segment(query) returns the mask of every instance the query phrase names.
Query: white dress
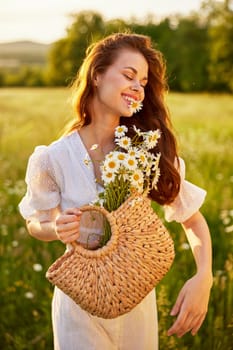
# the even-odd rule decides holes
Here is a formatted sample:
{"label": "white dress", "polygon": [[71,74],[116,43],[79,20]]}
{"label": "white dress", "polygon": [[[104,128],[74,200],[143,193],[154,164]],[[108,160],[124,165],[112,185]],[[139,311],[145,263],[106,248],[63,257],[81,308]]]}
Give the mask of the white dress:
{"label": "white dress", "polygon": [[[71,207],[78,207],[91,202],[97,197],[98,189],[95,179],[92,163],[83,161],[88,158],[87,151],[77,131],[65,136],[48,146],[38,146],[30,157],[26,174],[27,192],[18,206],[24,219],[34,219],[45,220],[50,218],[55,207],[60,206],[61,210]],[[54,337],[54,350],[158,350],[158,332],[157,315],[155,291],[150,292],[141,303],[128,313],[114,319],[107,320],[93,316],[83,310],[71,299],[61,291],[55,287],[52,305],[52,317]],[[206,192],[202,189],[190,183],[185,180],[185,169],[184,162],[180,159],[181,186],[180,193],[172,204],[164,207],[166,221],[172,221],[183,222],[199,209],[204,200]]]}

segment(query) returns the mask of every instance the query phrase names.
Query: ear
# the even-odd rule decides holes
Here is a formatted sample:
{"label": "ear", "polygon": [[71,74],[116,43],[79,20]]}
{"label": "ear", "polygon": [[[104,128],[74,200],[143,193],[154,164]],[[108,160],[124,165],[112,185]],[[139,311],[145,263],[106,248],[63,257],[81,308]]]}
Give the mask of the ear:
{"label": "ear", "polygon": [[93,83],[94,87],[97,87],[99,82],[99,77],[97,74],[94,76]]}

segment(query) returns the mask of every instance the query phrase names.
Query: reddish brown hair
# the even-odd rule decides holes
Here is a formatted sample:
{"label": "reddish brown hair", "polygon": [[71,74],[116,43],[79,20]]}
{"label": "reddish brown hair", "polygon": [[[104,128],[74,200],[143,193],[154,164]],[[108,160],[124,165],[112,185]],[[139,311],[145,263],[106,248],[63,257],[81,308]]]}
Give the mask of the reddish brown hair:
{"label": "reddish brown hair", "polygon": [[122,49],[129,49],[139,52],[144,56],[148,63],[149,68],[148,77],[148,82],[145,89],[145,97],[142,110],[130,118],[120,117],[120,124],[126,125],[129,129],[129,134],[134,131],[129,127],[134,125],[144,131],[151,130],[160,129],[162,134],[159,143],[154,152],[161,152],[160,168],[161,174],[158,185],[158,189],[150,192],[151,198],[161,204],[168,204],[172,202],[178,194],[180,186],[180,176],[175,163],[179,164],[178,160],[176,140],[173,134],[170,118],[164,100],[164,93],[167,89],[166,78],[166,66],[161,52],[153,48],[149,37],[143,35],[118,33],[109,36],[98,42],[92,45],[88,48],[86,57],[79,71],[76,79],[73,85],[73,103],[77,116],[77,120],[69,127],[68,132],[79,129],[84,125],[88,125],[91,121],[91,116],[88,110],[88,103],[94,94],[94,88],[93,84],[96,74],[104,73],[114,62],[117,56]]}

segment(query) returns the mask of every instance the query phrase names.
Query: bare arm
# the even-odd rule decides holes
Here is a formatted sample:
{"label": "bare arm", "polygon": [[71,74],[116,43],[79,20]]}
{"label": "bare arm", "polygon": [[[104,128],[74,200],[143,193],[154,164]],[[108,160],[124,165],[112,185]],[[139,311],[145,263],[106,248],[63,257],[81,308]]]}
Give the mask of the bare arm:
{"label": "bare arm", "polygon": [[197,268],[197,271],[195,275],[185,283],[179,294],[175,304],[170,314],[177,317],[171,328],[168,331],[168,335],[176,334],[180,337],[191,330],[192,335],[196,334],[204,320],[207,312],[209,298],[213,280],[212,273],[212,251],[210,234],[206,221],[200,212],[198,212],[182,224],[193,253]]}
{"label": "bare arm", "polygon": [[31,235],[36,238],[43,241],[47,241],[61,240],[65,244],[69,243],[79,238],[79,225],[81,213],[79,209],[75,208],[70,208],[61,213],[58,209],[53,211],[49,220],[44,221],[34,220],[30,221],[29,219],[27,222],[27,228],[30,234]]}

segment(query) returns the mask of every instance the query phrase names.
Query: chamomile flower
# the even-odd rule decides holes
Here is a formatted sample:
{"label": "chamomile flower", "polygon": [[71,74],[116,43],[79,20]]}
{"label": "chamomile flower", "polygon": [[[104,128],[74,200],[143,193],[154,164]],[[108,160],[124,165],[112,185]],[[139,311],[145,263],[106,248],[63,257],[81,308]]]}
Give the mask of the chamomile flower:
{"label": "chamomile flower", "polygon": [[146,165],[148,166],[145,167],[145,170],[144,170],[147,177],[150,177],[151,173],[151,164],[150,163]]}
{"label": "chamomile flower", "polygon": [[160,174],[160,170],[161,169],[157,168],[154,174],[154,175],[151,185],[152,188],[157,190],[157,184],[159,180]]}
{"label": "chamomile flower", "polygon": [[113,158],[106,159],[103,164],[103,171],[110,172],[116,172],[118,169],[120,164],[119,160],[116,159],[116,157],[111,157]]}
{"label": "chamomile flower", "polygon": [[157,143],[159,138],[160,138],[160,131],[158,130],[154,130],[156,131],[150,131],[146,133],[143,134],[143,136],[145,143],[147,149],[151,149],[155,147]]}
{"label": "chamomile flower", "polygon": [[148,164],[148,159],[145,151],[143,150],[139,150],[137,154],[137,157],[140,164],[144,167],[146,167]]}
{"label": "chamomile flower", "polygon": [[128,150],[130,148],[131,144],[131,139],[129,137],[125,136],[116,140],[117,145],[124,149]]}
{"label": "chamomile flower", "polygon": [[137,160],[135,157],[129,156],[126,158],[125,165],[129,170],[133,170],[137,169],[138,165]]}
{"label": "chamomile flower", "polygon": [[126,153],[122,152],[120,152],[116,151],[114,157],[115,155],[115,159],[120,162],[123,163],[124,163],[124,162],[126,159]]}
{"label": "chamomile flower", "polygon": [[128,128],[126,126],[122,125],[120,126],[118,126],[115,130],[115,135],[117,138],[121,138],[119,137],[125,136],[125,134],[128,130]]}
{"label": "chamomile flower", "polygon": [[117,175],[120,179],[121,177],[124,182],[125,180],[125,182],[130,180],[130,176],[129,171],[123,164],[118,170]]}
{"label": "chamomile flower", "polygon": [[116,173],[109,171],[105,171],[103,172],[101,177],[103,181],[106,184],[110,184],[108,183],[113,182],[116,176]]}
{"label": "chamomile flower", "polygon": [[[104,160],[101,164],[103,187],[105,191],[99,194],[97,203],[109,211],[115,210],[130,196],[135,193],[140,194],[147,193],[152,189],[157,189],[157,185],[160,175],[159,163],[161,154],[149,151],[155,147],[160,136],[160,130],[150,131],[142,131],[135,126],[133,127],[134,133],[132,137],[125,136],[128,128],[124,126],[118,126],[115,131],[115,137],[116,149],[105,156]],[[109,233],[106,228],[106,235],[104,234],[104,238],[109,239]],[[128,100],[137,110],[138,107],[132,104],[140,101],[132,101]],[[141,104],[138,108],[142,108]]]}
{"label": "chamomile flower", "polygon": [[130,147],[130,149],[128,151],[128,155],[134,157],[136,157],[138,153],[138,149],[135,147]]}
{"label": "chamomile flower", "polygon": [[129,107],[130,107],[131,112],[135,113],[141,110],[143,106],[142,101],[132,100],[130,103]]}
{"label": "chamomile flower", "polygon": [[140,183],[143,183],[143,173],[140,169],[136,169],[133,173],[130,178],[130,183],[131,181],[132,186],[136,186]]}
{"label": "chamomile flower", "polygon": [[153,162],[152,171],[156,171],[159,167],[159,162],[161,157],[161,153],[158,153],[154,158]]}

